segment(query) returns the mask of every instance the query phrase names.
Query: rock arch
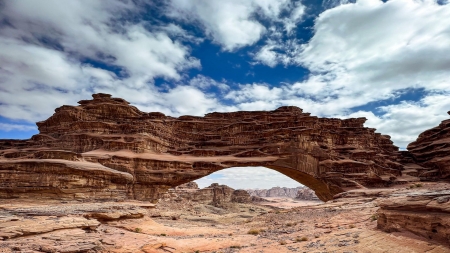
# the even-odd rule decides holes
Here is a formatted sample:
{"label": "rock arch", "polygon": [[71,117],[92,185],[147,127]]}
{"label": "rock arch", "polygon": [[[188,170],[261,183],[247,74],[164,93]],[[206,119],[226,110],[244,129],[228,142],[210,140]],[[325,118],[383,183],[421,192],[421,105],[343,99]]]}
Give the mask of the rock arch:
{"label": "rock arch", "polygon": [[334,118],[321,118],[305,113],[299,107],[285,106],[273,111],[246,111],[223,113],[214,112],[201,117],[192,116],[170,117],[158,112],[144,113],[124,100],[102,93],[93,95],[93,100],[81,100],[78,106],[63,106],[56,109],[53,116],[37,124],[40,133],[27,140],[0,140],[0,177],[4,179],[0,184],[0,197],[76,198],[156,200],[161,193],[172,187],[203,177],[216,171],[231,167],[262,166],[278,171],[314,190],[321,200],[330,200],[334,195],[350,189],[362,187],[378,187],[399,183],[403,165],[399,164],[400,153],[388,136],[376,133],[375,129],[364,127],[365,118],[338,119]]}

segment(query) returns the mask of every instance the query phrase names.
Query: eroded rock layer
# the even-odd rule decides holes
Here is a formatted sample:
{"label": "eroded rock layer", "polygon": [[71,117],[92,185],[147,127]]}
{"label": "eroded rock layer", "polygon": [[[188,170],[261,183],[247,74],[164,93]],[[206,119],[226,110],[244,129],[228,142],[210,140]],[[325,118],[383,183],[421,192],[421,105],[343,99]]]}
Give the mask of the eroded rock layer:
{"label": "eroded rock layer", "polygon": [[223,207],[232,202],[237,203],[250,203],[251,199],[250,195],[244,190],[236,190],[226,185],[219,185],[218,183],[214,183],[207,187],[199,189],[197,184],[195,182],[191,182],[186,184],[181,185],[173,189],[169,189],[168,193],[164,194],[163,197],[168,200],[183,201],[183,200],[212,205],[218,207]]}
{"label": "eroded rock layer", "polygon": [[403,194],[393,194],[387,199],[380,201],[379,206],[377,227],[387,232],[400,232],[407,231],[426,238],[442,242],[448,246],[450,242],[450,190],[430,191],[425,191]]}
{"label": "eroded rock layer", "polygon": [[[420,134],[416,141],[409,144],[407,148],[409,152],[408,156],[416,163],[418,164],[411,168],[408,168],[410,173],[419,177],[423,180],[428,180],[445,179],[450,180],[450,118],[441,122],[441,124]],[[450,111],[448,113],[450,116]]]}
{"label": "eroded rock layer", "polygon": [[81,100],[78,106],[63,106],[56,109],[53,116],[37,124],[40,133],[27,140],[0,140],[0,198],[23,197],[48,198],[130,199],[155,200],[168,189],[200,178],[219,170],[231,167],[262,166],[276,170],[311,188],[321,200],[330,200],[335,194],[351,189],[366,187],[379,187],[403,182],[402,173],[403,166],[398,162],[399,152],[388,136],[375,133],[375,129],[364,127],[365,118],[338,119],[332,118],[319,118],[303,112],[300,108],[289,106],[281,107],[273,111],[210,113],[203,117],[183,116],[176,118],[157,112],[148,113],[142,112],[124,100],[107,94],[93,94],[93,100]]}
{"label": "eroded rock layer", "polygon": [[247,192],[252,196],[263,197],[281,197],[296,198],[299,190],[303,189],[303,187],[288,188],[286,187],[273,187],[269,189],[248,189]]}

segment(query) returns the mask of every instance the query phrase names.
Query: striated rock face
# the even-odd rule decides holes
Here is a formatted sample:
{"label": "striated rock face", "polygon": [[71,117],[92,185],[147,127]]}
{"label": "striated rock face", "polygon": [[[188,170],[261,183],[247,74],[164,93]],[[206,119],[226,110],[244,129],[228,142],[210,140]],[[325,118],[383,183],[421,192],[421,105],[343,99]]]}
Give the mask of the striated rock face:
{"label": "striated rock face", "polygon": [[308,188],[305,187],[299,190],[298,191],[296,196],[295,199],[300,200],[319,200],[318,198],[312,190]]}
{"label": "striated rock face", "polygon": [[443,190],[441,191],[432,191],[393,195],[379,203],[380,208],[378,214],[377,224],[378,228],[388,232],[395,232],[408,231],[420,236],[437,241],[441,242],[447,245],[450,245],[450,190]]}
{"label": "striated rock face", "polygon": [[266,197],[285,197],[294,198],[296,197],[299,190],[303,188],[303,187],[290,188],[284,187],[273,187],[269,189],[248,189],[247,191],[251,196]]}
{"label": "striated rock face", "polygon": [[45,217],[38,217],[34,219],[25,219],[20,217],[16,217],[0,217],[0,238],[4,239],[8,239],[16,237],[36,234],[40,234],[53,231],[62,229],[79,228],[90,229],[95,230],[100,224],[97,220],[93,219],[91,220],[81,217],[61,217],[56,218],[58,222],[55,222],[55,218],[53,219]]}
{"label": "striated rock face", "polygon": [[168,189],[208,175],[216,171],[232,167],[263,166],[280,172],[311,188],[321,200],[328,200],[338,193],[354,188],[387,186],[400,182],[403,166],[397,162],[400,153],[388,136],[375,133],[375,129],[363,127],[366,118],[339,119],[314,117],[297,107],[285,106],[273,111],[210,113],[203,117],[185,116],[175,118],[156,112],[148,113],[142,112],[124,100],[107,94],[93,94],[93,100],[81,100],[78,106],[61,106],[49,119],[37,123],[40,133],[27,140],[0,140],[0,198],[65,198],[157,200],[160,195]]}
{"label": "striated rock face", "polygon": [[[221,206],[228,203],[232,202],[239,203],[250,203],[251,199],[250,195],[244,190],[235,190],[232,188],[225,185],[221,185],[214,183],[207,187],[199,189],[196,183],[191,182],[177,187],[169,192],[170,197],[175,197],[183,199],[206,204],[210,204],[216,206]],[[196,187],[194,189],[194,183]]]}
{"label": "striated rock face", "polygon": [[251,196],[249,195],[247,191],[238,189],[240,190],[237,190],[233,191],[231,199],[232,202],[241,203],[248,203],[252,202]]}
{"label": "striated rock face", "polygon": [[191,182],[187,183],[180,185],[174,188],[177,190],[195,190],[199,189],[198,184],[194,182]]}
{"label": "striated rock face", "polygon": [[246,190],[250,195],[251,196],[263,198],[268,197],[286,197],[295,199],[300,200],[318,200],[317,196],[316,196],[314,191],[306,187],[297,187],[293,188],[281,187],[273,187],[270,189],[250,189]]}
{"label": "striated rock face", "polygon": [[[422,180],[430,180],[445,179],[450,181],[450,119],[441,122],[441,124],[420,134],[416,141],[409,144],[407,148],[409,152],[404,155],[410,158],[410,161],[419,164],[412,167],[408,167],[408,173],[417,176]],[[449,110],[448,114],[450,114]]]}

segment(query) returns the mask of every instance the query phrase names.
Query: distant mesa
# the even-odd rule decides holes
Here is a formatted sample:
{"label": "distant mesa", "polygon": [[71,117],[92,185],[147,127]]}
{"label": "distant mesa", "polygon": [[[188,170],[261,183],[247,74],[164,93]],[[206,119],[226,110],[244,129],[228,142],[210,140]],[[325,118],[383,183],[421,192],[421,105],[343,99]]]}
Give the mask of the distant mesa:
{"label": "distant mesa", "polygon": [[315,194],[314,191],[306,187],[301,186],[293,188],[283,187],[273,187],[269,189],[249,189],[245,190],[252,196],[259,197],[263,198],[280,197],[290,198],[298,200],[318,200],[318,198]]}
{"label": "distant mesa", "polygon": [[203,117],[191,116],[171,117],[158,112],[144,113],[121,98],[115,98],[108,94],[98,93],[90,100],[81,100],[78,106],[65,105],[56,109],[54,114],[45,121],[37,122],[39,133],[28,140],[0,140],[0,198],[116,200],[131,199],[156,201],[169,189],[203,177],[217,171],[232,167],[263,166],[277,171],[312,189],[318,198],[325,201],[332,199],[334,195],[353,189],[386,187],[421,180],[437,181],[449,179],[450,172],[448,147],[450,143],[450,120],[443,121],[440,125],[421,134],[416,141],[410,144],[407,151],[399,151],[387,135],[376,133],[375,129],[364,127],[365,118],[340,119],[311,116],[298,107],[284,106],[272,111],[244,111],[224,113],[208,113]]}
{"label": "distant mesa", "polygon": [[219,185],[218,183],[214,183],[209,186],[202,189],[199,189],[197,184],[194,182],[188,182],[190,183],[183,184],[172,189],[169,189],[168,193],[164,194],[161,198],[168,200],[190,201],[198,203],[207,204],[212,205],[218,207],[225,207],[231,203],[250,203],[252,202],[250,194],[244,190],[236,190],[226,185]]}

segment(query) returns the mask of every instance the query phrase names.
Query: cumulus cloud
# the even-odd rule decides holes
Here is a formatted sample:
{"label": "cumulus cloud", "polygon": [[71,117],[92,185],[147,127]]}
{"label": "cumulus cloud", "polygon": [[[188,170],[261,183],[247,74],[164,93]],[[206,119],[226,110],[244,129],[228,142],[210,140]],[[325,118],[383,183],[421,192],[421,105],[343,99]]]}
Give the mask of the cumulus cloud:
{"label": "cumulus cloud", "polygon": [[[369,119],[367,124],[393,136],[395,143],[401,146],[415,138],[419,132],[439,123],[448,111],[448,104],[444,98],[450,89],[448,74],[450,42],[450,4],[428,0],[393,0],[385,2],[376,0],[342,1],[326,0],[327,9],[315,19],[313,38],[304,43],[295,36],[296,27],[302,22],[307,10],[301,2],[288,0],[242,1],[171,0],[159,9],[170,13],[165,16],[182,23],[161,22],[154,24],[139,20],[143,2],[130,0],[102,1],[65,1],[49,0],[45,6],[35,1],[5,1],[0,8],[1,23],[0,28],[0,115],[9,119],[42,120],[51,114],[55,107],[89,97],[92,92],[104,92],[125,98],[144,111],[157,111],[176,116],[184,114],[199,115],[212,111],[251,110],[271,110],[283,105],[295,105],[318,116],[340,116],[344,117],[365,115]],[[191,46],[200,45],[205,39],[185,29],[184,25],[198,26],[212,40],[228,52],[260,42],[251,55],[255,62],[274,67],[280,64],[304,66],[310,71],[310,75],[297,82],[278,84],[254,83],[233,83],[229,80],[215,80],[202,74],[189,78],[189,69],[201,68],[200,61],[191,56]],[[376,113],[354,109],[378,101],[397,101],[407,89],[423,90],[423,95],[416,101],[405,101],[379,108]],[[159,77],[172,84],[163,88],[154,84]],[[396,126],[407,124],[411,130],[405,131]],[[404,113],[414,120],[401,117],[399,113]],[[417,117],[408,112],[416,112]]]}
{"label": "cumulus cloud", "polygon": [[[377,0],[361,0],[357,1],[326,1],[330,8],[319,15],[315,21],[314,34],[310,41],[304,44],[291,40],[269,40],[254,56],[255,60],[271,67],[281,64],[288,65],[302,65],[312,73],[305,80],[279,87],[283,92],[274,92],[270,100],[258,99],[257,87],[250,84],[232,94],[237,102],[242,102],[241,108],[253,104],[257,108],[266,107],[270,108],[282,104],[297,105],[317,115],[324,116],[337,116],[366,115],[368,119],[367,125],[378,128],[382,132],[392,135],[396,144],[403,147],[416,138],[417,134],[432,126],[436,125],[444,118],[449,107],[444,96],[439,94],[448,94],[450,90],[450,82],[448,78],[448,68],[450,60],[447,53],[450,49],[450,5],[429,0],[393,0],[385,2]],[[373,102],[400,98],[404,90],[423,90],[423,98],[419,101],[405,101],[388,106],[377,108],[382,116],[377,116],[372,112],[364,112],[352,113],[352,109]],[[408,126],[408,131],[397,126]],[[247,101],[241,101],[244,96]],[[416,110],[416,116],[411,115]],[[406,115],[412,119],[408,121]]]}
{"label": "cumulus cloud", "polygon": [[200,89],[204,90],[213,87],[215,87],[221,91],[225,91],[230,90],[230,88],[228,84],[226,84],[226,80],[219,82],[211,78],[201,75],[197,75],[189,81],[189,85],[194,87],[198,87]]}
{"label": "cumulus cloud", "polygon": [[197,182],[200,188],[206,187],[214,183],[225,184],[235,189],[268,189],[274,187],[297,187],[302,185],[296,181],[276,171],[263,167],[235,167],[216,172],[210,175],[195,181]]}
{"label": "cumulus cloud", "polygon": [[[257,0],[241,1],[237,0],[223,1],[195,0],[171,0],[169,6],[170,11],[169,16],[192,23],[200,24],[203,28],[208,36],[212,38],[216,43],[221,45],[225,51],[232,51],[242,47],[255,44],[267,31],[266,27],[257,18],[258,14],[263,19],[270,22],[275,22],[283,24],[284,28],[287,32],[291,33],[297,23],[302,20],[306,8],[299,1],[283,0],[267,0],[263,1]],[[290,13],[286,18],[281,14],[286,11]]]}
{"label": "cumulus cloud", "polygon": [[[367,124],[377,127],[381,132],[391,134],[396,144],[403,147],[409,142],[413,141],[418,133],[439,123],[446,115],[449,105],[445,96],[439,95],[450,91],[450,82],[447,77],[450,60],[446,53],[450,48],[450,5],[440,5],[433,1],[394,0],[385,3],[374,0],[363,0],[353,4],[346,4],[323,12],[316,21],[314,36],[295,60],[308,67],[313,73],[310,79],[294,85],[293,89],[301,94],[321,100],[331,97],[336,97],[329,101],[344,110],[371,102],[397,97],[403,89],[423,89],[425,97],[418,102],[406,102],[379,108],[383,116],[376,118],[370,116]],[[314,82],[319,89],[312,89]]]}
{"label": "cumulus cloud", "polygon": [[[148,102],[153,103],[148,99],[156,97],[159,91],[153,84],[155,78],[163,78],[169,80],[181,80],[181,73],[187,69],[200,67],[200,61],[190,56],[190,48],[181,43],[176,37],[189,38],[189,34],[178,27],[161,27],[150,30],[141,22],[133,22],[127,19],[131,14],[139,15],[141,8],[132,1],[65,1],[49,0],[44,4],[34,1],[9,1],[2,4],[0,11],[1,20],[0,33],[0,90],[0,100],[2,104],[1,115],[12,119],[25,119],[31,121],[41,120],[48,116],[54,108],[63,104],[73,104],[79,99],[88,97],[90,93],[102,91],[118,94],[132,94],[137,92],[142,95],[126,97],[132,102],[141,103]],[[159,97],[155,102],[166,103]],[[179,89],[172,92],[178,93]]]}
{"label": "cumulus cloud", "polygon": [[419,134],[425,130],[436,126],[443,120],[448,119],[449,116],[445,113],[441,113],[450,110],[450,102],[448,98],[450,96],[450,92],[445,93],[431,94],[417,102],[409,101],[404,101],[399,104],[390,105],[379,107],[382,114],[376,116],[373,112],[359,111],[346,116],[349,117],[366,117],[368,120],[366,126],[378,128],[378,132],[385,133],[391,133],[396,145],[403,149],[407,147],[408,144],[416,139]]}
{"label": "cumulus cloud", "polygon": [[241,89],[231,91],[224,97],[227,99],[231,99],[237,102],[251,101],[255,101],[260,100],[269,102],[276,99],[280,97],[282,89],[276,87],[270,88],[267,84],[263,84],[253,83],[254,84],[241,85],[239,88]]}
{"label": "cumulus cloud", "polygon": [[298,64],[296,58],[301,52],[301,47],[300,40],[293,38],[289,38],[287,39],[282,36],[271,36],[271,38],[267,39],[264,44],[257,52],[252,54],[256,64],[263,64],[273,68],[279,64],[286,65]]}
{"label": "cumulus cloud", "polygon": [[322,6],[324,9],[328,9],[333,8],[340,5],[344,4],[353,3],[357,1],[355,0],[323,0],[322,2]]}

